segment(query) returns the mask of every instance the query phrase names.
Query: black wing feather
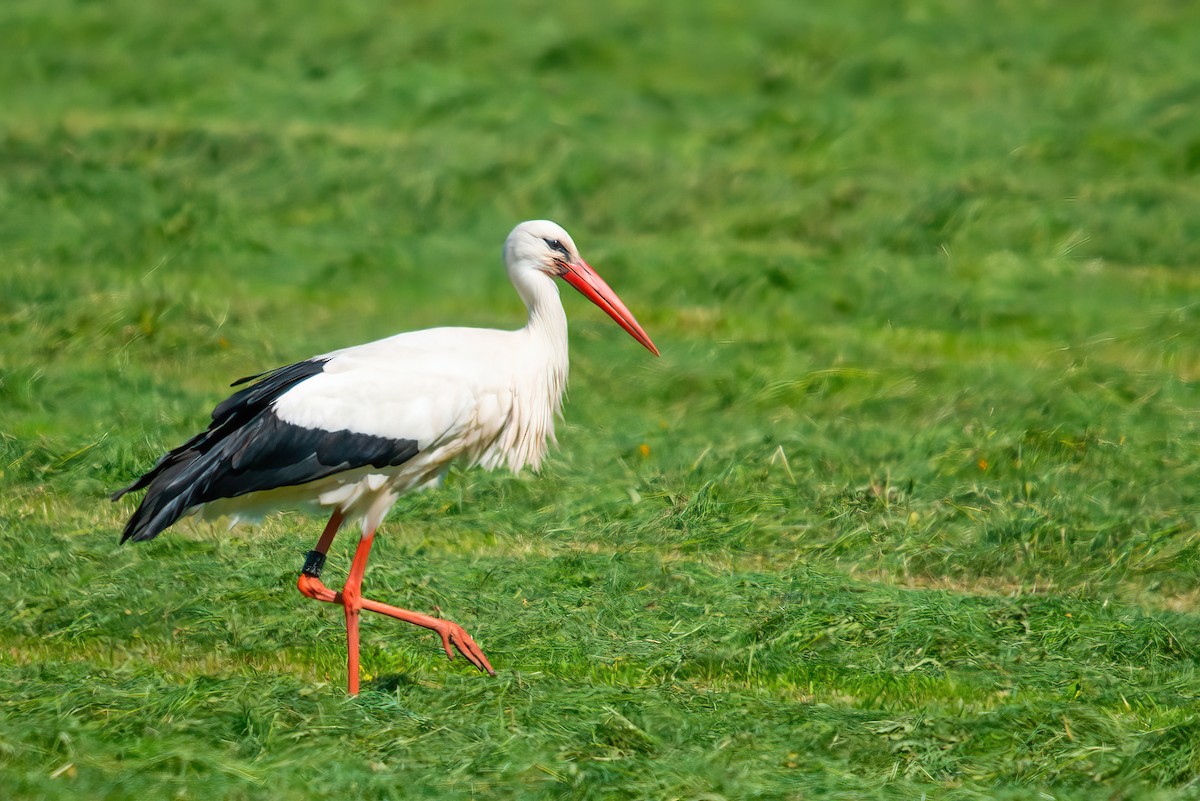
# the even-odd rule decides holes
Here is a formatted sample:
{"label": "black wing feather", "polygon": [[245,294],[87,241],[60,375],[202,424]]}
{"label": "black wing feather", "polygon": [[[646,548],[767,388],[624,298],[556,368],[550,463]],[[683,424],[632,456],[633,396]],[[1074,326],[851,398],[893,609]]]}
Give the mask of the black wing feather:
{"label": "black wing feather", "polygon": [[324,371],[325,360],[317,359],[290,365],[235,382],[234,386],[259,378],[257,382],[233,394],[214,409],[210,427],[162,457],[157,465],[136,481],[113,495],[113,501],[129,492],[149,488],[124,530],[121,541],[151,539],[199,504],[270,489],[307,483],[336,473],[365,466],[382,467],[400,465],[418,453],[417,442],[339,431],[306,428],[281,420],[273,411],[273,402],[295,385]]}

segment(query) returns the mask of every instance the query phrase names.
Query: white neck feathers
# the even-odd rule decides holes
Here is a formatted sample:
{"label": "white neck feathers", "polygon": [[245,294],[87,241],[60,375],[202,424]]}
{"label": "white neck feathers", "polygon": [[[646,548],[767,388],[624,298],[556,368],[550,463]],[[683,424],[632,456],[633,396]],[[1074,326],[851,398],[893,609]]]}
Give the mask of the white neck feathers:
{"label": "white neck feathers", "polygon": [[512,280],[529,311],[527,326],[516,332],[517,346],[521,351],[513,381],[512,409],[508,422],[495,444],[480,462],[486,467],[506,466],[515,472],[528,465],[537,471],[550,445],[555,442],[554,419],[560,414],[568,377],[568,338],[566,317],[554,279],[543,271],[516,271]]}

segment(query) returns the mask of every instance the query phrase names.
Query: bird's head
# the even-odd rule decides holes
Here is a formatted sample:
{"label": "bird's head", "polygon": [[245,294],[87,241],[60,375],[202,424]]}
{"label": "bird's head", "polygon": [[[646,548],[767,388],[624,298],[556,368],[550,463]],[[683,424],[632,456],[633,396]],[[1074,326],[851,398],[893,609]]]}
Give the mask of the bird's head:
{"label": "bird's head", "polygon": [[582,262],[572,238],[562,227],[548,220],[537,220],[521,223],[510,233],[505,246],[505,260],[510,270],[533,268],[554,276],[561,276],[567,272],[569,265]]}
{"label": "bird's head", "polygon": [[505,261],[510,275],[516,283],[519,275],[532,270],[563,279],[603,310],[634,338],[655,355],[659,355],[659,351],[617,295],[581,257],[570,235],[560,226],[548,219],[523,222],[511,232],[505,243]]}

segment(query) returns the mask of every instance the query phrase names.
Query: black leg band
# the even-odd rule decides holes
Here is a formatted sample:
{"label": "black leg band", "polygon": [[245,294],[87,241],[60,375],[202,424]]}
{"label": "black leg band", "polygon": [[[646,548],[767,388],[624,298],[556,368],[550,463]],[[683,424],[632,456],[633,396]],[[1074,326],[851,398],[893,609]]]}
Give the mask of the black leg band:
{"label": "black leg band", "polygon": [[315,578],[319,578],[326,560],[326,554],[314,550],[307,553],[305,562],[301,573]]}

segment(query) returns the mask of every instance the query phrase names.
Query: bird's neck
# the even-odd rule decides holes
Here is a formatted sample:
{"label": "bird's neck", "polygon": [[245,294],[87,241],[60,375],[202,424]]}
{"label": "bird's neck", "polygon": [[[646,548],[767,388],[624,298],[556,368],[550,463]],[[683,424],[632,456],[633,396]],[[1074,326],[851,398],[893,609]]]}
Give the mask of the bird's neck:
{"label": "bird's neck", "polygon": [[[557,395],[560,396],[565,385],[568,365],[568,335],[567,322],[557,285],[550,276],[540,272],[523,275],[521,280],[515,281],[518,291],[528,308],[528,320],[524,330],[528,335],[530,345],[538,351],[537,359],[556,375],[549,377],[552,383],[557,385]],[[559,397],[555,397],[556,405]]]}
{"label": "bird's neck", "polygon": [[550,443],[554,442],[554,419],[560,413],[568,375],[567,324],[558,289],[552,278],[542,273],[513,276],[513,282],[528,308],[529,315],[527,325],[516,333],[521,341],[518,352],[514,354],[519,369],[513,377],[516,403],[511,417],[494,448],[480,458],[486,468],[506,464],[515,472],[528,465],[538,469]]}

